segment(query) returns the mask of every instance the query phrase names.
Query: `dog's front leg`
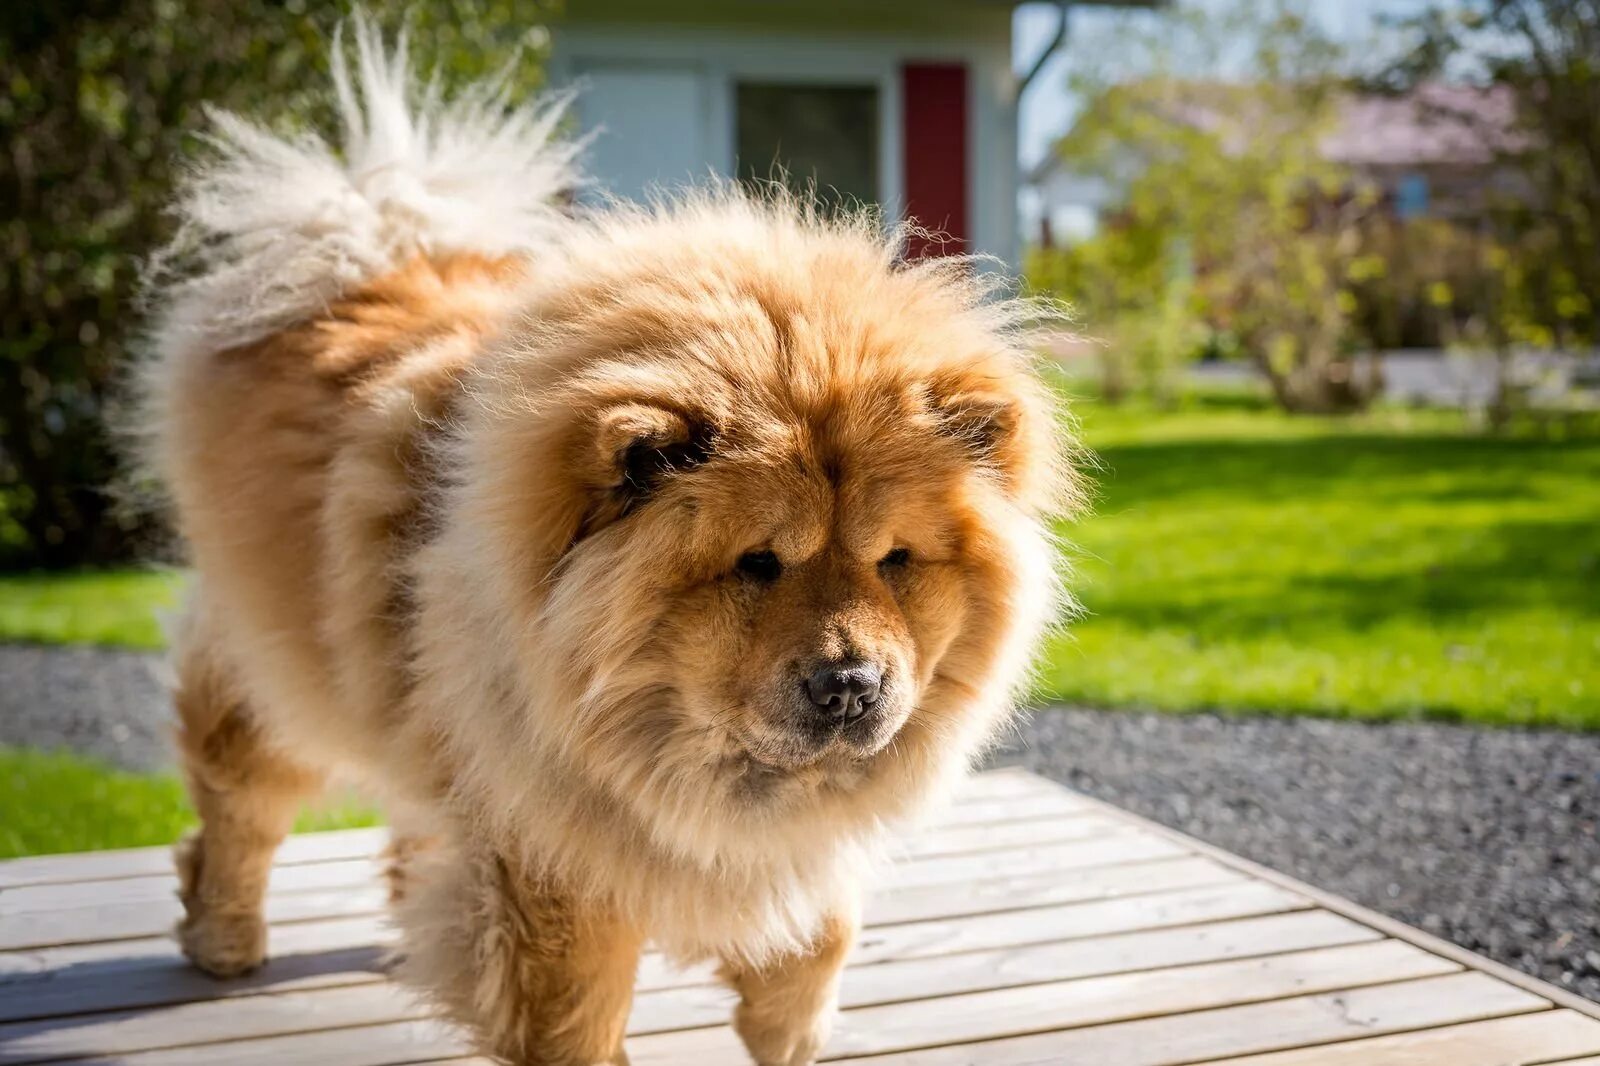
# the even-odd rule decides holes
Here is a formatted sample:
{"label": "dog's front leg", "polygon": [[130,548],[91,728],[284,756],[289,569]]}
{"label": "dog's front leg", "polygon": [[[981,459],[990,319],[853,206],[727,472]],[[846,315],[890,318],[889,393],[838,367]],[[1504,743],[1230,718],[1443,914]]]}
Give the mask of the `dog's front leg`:
{"label": "dog's front leg", "polygon": [[724,961],[721,974],[741,997],[733,1025],[759,1066],[805,1066],[814,1062],[829,1038],[836,1009],[839,980],[859,925],[852,909],[831,916],[807,951],[781,956],[759,967],[735,961]]}
{"label": "dog's front leg", "polygon": [[608,906],[580,899],[547,882],[522,876],[496,855],[467,855],[448,845],[415,857],[407,869],[406,893],[395,904],[404,937],[400,977],[428,993],[473,1034],[480,1051],[515,1066],[626,1066],[623,1040],[643,938],[639,931]]}

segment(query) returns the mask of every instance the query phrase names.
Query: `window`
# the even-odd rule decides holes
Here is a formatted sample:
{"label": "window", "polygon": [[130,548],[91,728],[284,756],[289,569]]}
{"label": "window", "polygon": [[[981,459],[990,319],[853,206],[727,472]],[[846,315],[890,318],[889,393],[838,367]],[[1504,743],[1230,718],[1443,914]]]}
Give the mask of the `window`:
{"label": "window", "polygon": [[737,175],[741,181],[763,181],[781,177],[791,189],[802,190],[814,185],[817,199],[825,205],[856,202],[876,202],[879,197],[879,99],[875,87],[739,83],[736,96],[736,129]]}

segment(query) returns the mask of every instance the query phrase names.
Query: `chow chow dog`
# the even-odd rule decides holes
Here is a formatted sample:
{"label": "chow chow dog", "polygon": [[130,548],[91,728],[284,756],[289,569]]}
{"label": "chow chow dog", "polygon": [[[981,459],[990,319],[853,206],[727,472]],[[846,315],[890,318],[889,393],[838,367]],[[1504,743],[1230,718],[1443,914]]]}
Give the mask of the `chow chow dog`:
{"label": "chow chow dog", "polygon": [[393,913],[401,935],[399,973],[472,1033],[484,1053],[512,1063],[620,1063],[638,957],[647,942],[678,960],[714,960],[740,998],[733,1024],[758,1063],[810,1063],[825,1042],[865,878],[910,823],[956,783],[1008,716],[1039,633],[1060,613],[1050,521],[1075,495],[1058,420],[1018,338],[1025,314],[968,261],[904,259],[902,235],[862,214],[826,218],[796,197],[717,187],[643,206],[571,207],[575,147],[560,137],[560,104],[510,107],[489,88],[451,98],[413,87],[403,52],[362,24],[334,69],[342,140],[286,139],[224,113],[175,203],[180,233],[154,263],[154,325],[135,418],[144,468],[164,485],[198,583],[175,647],[180,749],[202,828],[179,847],[182,948],[199,968],[226,977],[264,960],[263,894],[273,853],[301,805],[331,776],[355,776],[381,798],[394,830]]}

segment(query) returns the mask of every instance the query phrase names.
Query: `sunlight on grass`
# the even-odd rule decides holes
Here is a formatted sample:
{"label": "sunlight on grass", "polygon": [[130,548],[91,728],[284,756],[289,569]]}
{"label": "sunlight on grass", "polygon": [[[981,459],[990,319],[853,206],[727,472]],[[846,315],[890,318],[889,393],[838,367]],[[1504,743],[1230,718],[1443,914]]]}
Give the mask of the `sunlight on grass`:
{"label": "sunlight on grass", "polygon": [[1105,409],[1076,404],[1086,439],[1103,464],[1094,516],[1066,532],[1080,550],[1073,583],[1089,614],[1049,648],[1041,693],[1048,698],[1108,706],[1322,713],[1366,717],[1445,717],[1497,723],[1600,727],[1600,441],[1504,440],[1469,435],[1457,415],[1391,409],[1347,420],[1296,418],[1239,404],[1158,413],[1146,408]]}
{"label": "sunlight on grass", "polygon": [[[171,844],[196,822],[180,782],[175,776],[126,773],[74,755],[0,748],[0,830],[0,859],[34,854]],[[336,797],[300,817],[297,832],[377,825],[377,812],[350,797]]]}
{"label": "sunlight on grass", "polygon": [[121,570],[65,573],[32,573],[0,575],[0,641],[88,644],[154,649],[165,645],[161,621],[181,603],[183,576],[177,572],[160,570]]}

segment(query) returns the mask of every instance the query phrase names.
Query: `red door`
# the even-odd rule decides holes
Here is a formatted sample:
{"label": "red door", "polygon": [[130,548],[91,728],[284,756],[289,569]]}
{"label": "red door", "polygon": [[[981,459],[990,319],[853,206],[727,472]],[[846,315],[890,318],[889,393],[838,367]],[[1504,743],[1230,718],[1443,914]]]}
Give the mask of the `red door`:
{"label": "red door", "polygon": [[903,152],[905,214],[924,228],[944,236],[942,240],[914,239],[908,252],[912,257],[965,252],[969,244],[968,189],[968,111],[967,68],[961,63],[909,63],[902,70]]}

